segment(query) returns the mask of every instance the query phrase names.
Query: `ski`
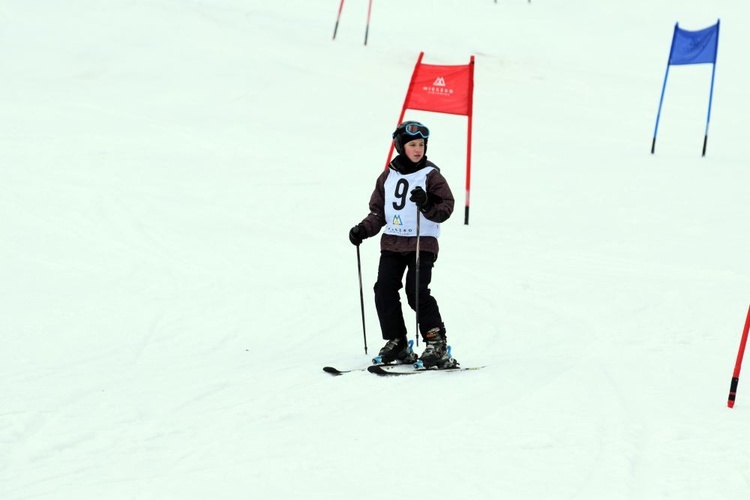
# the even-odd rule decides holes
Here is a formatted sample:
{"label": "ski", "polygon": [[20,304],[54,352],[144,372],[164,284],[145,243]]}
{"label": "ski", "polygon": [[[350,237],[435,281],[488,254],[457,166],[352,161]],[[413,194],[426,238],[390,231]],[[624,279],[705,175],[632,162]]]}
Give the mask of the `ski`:
{"label": "ski", "polygon": [[473,371],[484,368],[484,366],[461,367],[459,366],[448,368],[418,368],[413,365],[407,368],[405,364],[404,368],[399,366],[387,367],[379,365],[373,365],[366,368],[368,372],[381,376],[392,376],[411,375],[423,373],[446,372]]}
{"label": "ski", "polygon": [[350,369],[340,370],[334,367],[327,366],[323,367],[323,371],[332,375],[338,376],[349,373],[361,371],[364,371],[368,368],[366,367]]}
{"label": "ski", "polygon": [[[409,339],[408,343],[410,356],[409,361],[395,361],[384,363],[380,354],[372,359],[372,364],[376,366],[381,366],[388,367],[411,364],[417,361],[417,357],[413,352],[413,347],[414,341]],[[369,366],[358,368],[347,369],[341,370],[334,367],[327,366],[323,367],[323,371],[335,376],[339,376],[348,373],[366,371],[369,367]]]}
{"label": "ski", "polygon": [[[456,360],[451,357],[451,347],[448,346],[449,366],[442,368],[434,366],[426,368],[418,358],[415,362],[399,362],[383,363],[379,356],[372,359],[373,364],[368,366],[346,369],[339,369],[334,367],[328,366],[323,367],[323,371],[334,376],[339,376],[350,373],[367,371],[374,374],[382,376],[390,375],[394,376],[403,375],[409,375],[427,372],[441,372],[474,371],[485,367],[483,366],[461,367]],[[411,345],[413,341],[409,341],[411,352]]]}
{"label": "ski", "polygon": [[363,372],[374,366],[382,367],[385,369],[389,369],[394,367],[405,366],[412,366],[412,363],[392,363],[386,364],[380,363],[376,363],[368,366],[354,368],[344,369],[339,369],[334,367],[328,366],[323,367],[323,371],[330,374],[334,376],[338,376],[350,373]]}

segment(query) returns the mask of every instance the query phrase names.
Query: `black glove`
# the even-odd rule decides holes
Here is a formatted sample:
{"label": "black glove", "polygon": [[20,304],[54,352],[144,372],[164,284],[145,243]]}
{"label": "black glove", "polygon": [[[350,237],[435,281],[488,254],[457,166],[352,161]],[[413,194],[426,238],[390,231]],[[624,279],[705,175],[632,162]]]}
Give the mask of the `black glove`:
{"label": "black glove", "polygon": [[363,228],[360,223],[351,229],[349,233],[349,239],[352,244],[358,246],[360,245],[365,237]]}
{"label": "black glove", "polygon": [[421,186],[417,186],[416,188],[411,191],[410,201],[414,202],[417,206],[421,212],[426,212],[430,210],[433,205],[428,198],[428,196]]}

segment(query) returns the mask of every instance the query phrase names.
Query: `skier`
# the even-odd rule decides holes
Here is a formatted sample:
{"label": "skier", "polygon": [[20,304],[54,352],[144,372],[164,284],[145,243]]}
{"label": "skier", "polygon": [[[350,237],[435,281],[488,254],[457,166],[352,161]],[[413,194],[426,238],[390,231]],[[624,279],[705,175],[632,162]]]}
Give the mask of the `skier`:
{"label": "skier", "polygon": [[[399,292],[403,286],[402,279],[406,270],[406,293],[409,306],[418,312],[417,322],[426,347],[419,359],[425,367],[447,368],[458,364],[449,357],[446,341],[446,332],[436,299],[432,296],[428,287],[432,278],[432,269],[437,258],[440,224],[451,216],[454,206],[454,197],[448,184],[436,165],[426,158],[429,130],[425,125],[414,121],[405,121],[398,126],[392,135],[394,146],[398,154],[378,178],[369,202],[370,214],[349,231],[350,243],[360,245],[364,239],[374,236],[385,226],[380,242],[381,253],[376,284],[374,288],[376,308],[385,345],[378,353],[383,363],[399,362],[408,363],[418,361],[407,340],[407,329],[404,321]],[[416,302],[416,284],[417,242],[419,238],[419,279],[418,308]]]}

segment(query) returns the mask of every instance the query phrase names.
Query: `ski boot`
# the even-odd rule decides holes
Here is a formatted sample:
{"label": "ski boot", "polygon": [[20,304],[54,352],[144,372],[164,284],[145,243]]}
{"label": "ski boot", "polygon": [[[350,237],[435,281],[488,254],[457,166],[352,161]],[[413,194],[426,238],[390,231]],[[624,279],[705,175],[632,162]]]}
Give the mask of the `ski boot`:
{"label": "ski boot", "polygon": [[372,359],[373,364],[405,363],[409,364],[417,361],[417,357],[413,350],[413,340],[407,341],[406,337],[399,337],[401,338],[388,340],[384,347],[379,351],[379,355]]}
{"label": "ski boot", "polygon": [[424,334],[424,340],[427,345],[424,351],[415,364],[415,367],[419,369],[432,368],[434,367],[439,369],[458,368],[458,362],[451,357],[451,347],[447,345],[444,330],[439,327],[431,329]]}

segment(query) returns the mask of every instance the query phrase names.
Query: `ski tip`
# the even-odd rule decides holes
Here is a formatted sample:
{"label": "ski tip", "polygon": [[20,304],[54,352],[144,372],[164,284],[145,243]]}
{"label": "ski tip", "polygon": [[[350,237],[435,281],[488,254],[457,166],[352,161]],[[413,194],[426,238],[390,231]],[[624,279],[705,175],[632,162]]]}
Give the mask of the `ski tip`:
{"label": "ski tip", "polygon": [[380,366],[382,365],[372,365],[367,367],[367,371],[375,374],[382,375],[386,374],[386,371]]}
{"label": "ski tip", "polygon": [[[394,371],[392,368],[400,365],[384,365],[373,365],[368,367],[367,370],[369,372],[380,376],[399,375],[407,375],[414,372],[406,372]],[[391,369],[385,368],[386,366],[391,367]]]}
{"label": "ski tip", "polygon": [[334,375],[341,375],[345,372],[343,372],[333,367],[327,366],[323,367],[324,372]]}

